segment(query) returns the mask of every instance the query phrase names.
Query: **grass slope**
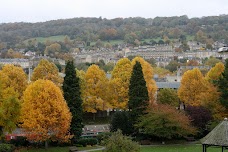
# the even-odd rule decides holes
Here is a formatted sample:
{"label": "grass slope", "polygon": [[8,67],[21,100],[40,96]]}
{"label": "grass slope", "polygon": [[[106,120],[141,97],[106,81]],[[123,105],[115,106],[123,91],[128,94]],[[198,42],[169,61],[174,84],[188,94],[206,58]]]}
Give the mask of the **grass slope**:
{"label": "grass slope", "polygon": [[[29,40],[33,40],[35,39],[38,41],[36,42],[44,43],[48,40],[56,42],[57,41],[62,41],[63,43],[65,36],[66,35],[57,35],[59,36],[43,37],[37,37],[25,40],[24,42],[27,44]],[[112,45],[119,44],[123,44],[124,42],[124,40],[111,40],[109,41],[103,41],[104,45],[107,45],[105,44],[110,43]],[[160,37],[156,37],[158,38],[146,39],[145,39],[140,42],[150,42],[150,40],[153,40],[157,42],[162,39]],[[194,36],[186,35],[186,37],[187,41],[192,40],[194,40]],[[91,45],[95,45],[96,42],[91,42],[90,46]],[[171,41],[173,40],[177,41],[179,39],[170,39]]]}
{"label": "grass slope", "polygon": [[[167,145],[163,145],[165,146],[151,146],[141,147],[141,152],[202,152],[202,145],[169,145],[171,146]],[[221,151],[221,148],[213,147],[209,147],[208,149],[207,147],[207,152],[216,152]]]}
{"label": "grass slope", "polygon": [[58,36],[44,37],[37,37],[26,40],[24,42],[27,44],[29,40],[34,40],[35,38],[37,42],[44,43],[48,40],[53,41],[64,41],[65,35],[58,35]]}
{"label": "grass slope", "polygon": [[[149,41],[153,40],[157,42],[160,40],[163,40],[159,37],[150,39],[145,39],[141,42],[151,42]],[[186,35],[186,41],[189,41],[194,40],[194,36],[188,35]],[[170,41],[178,41],[178,39],[170,39]]]}

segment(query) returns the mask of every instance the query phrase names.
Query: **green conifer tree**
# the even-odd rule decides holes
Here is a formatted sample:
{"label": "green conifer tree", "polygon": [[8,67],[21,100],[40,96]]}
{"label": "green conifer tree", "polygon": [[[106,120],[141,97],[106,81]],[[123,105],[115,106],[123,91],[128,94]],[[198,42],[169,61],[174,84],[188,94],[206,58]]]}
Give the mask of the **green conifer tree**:
{"label": "green conifer tree", "polygon": [[134,65],[130,81],[129,90],[129,98],[128,105],[131,115],[130,113],[133,123],[135,122],[138,117],[144,113],[149,104],[149,100],[148,91],[146,86],[146,82],[143,75],[142,68],[141,64],[140,64],[137,60],[135,65]]}
{"label": "green conifer tree", "polygon": [[71,129],[71,134],[75,135],[73,139],[79,139],[82,133],[83,123],[82,125],[83,115],[82,102],[80,88],[79,82],[79,78],[76,75],[75,67],[73,61],[68,61],[65,70],[65,75],[63,85],[63,89],[64,97],[72,114]]}

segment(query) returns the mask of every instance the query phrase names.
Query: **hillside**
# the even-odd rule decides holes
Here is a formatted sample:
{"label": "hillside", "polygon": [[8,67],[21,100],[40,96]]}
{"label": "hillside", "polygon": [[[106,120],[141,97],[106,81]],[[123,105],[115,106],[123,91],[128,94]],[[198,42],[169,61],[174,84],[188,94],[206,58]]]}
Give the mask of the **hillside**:
{"label": "hillside", "polygon": [[0,24],[0,42],[7,43],[8,47],[22,42],[28,39],[40,37],[44,38],[47,37],[59,36],[63,36],[68,35],[71,39],[75,39],[87,42],[94,42],[101,38],[102,41],[117,40],[124,40],[129,43],[130,43],[136,39],[141,41],[145,39],[164,38],[164,36],[170,39],[179,39],[189,37],[195,37],[198,31],[202,32],[204,37],[218,41],[224,40],[228,43],[228,15],[223,15],[221,16],[211,16],[199,18],[188,18],[187,16],[163,17],[157,17],[153,19],[149,18],[149,19],[137,17],[138,18],[117,18],[113,19],[97,18],[79,18],[55,20],[51,21],[35,23],[8,23]]}

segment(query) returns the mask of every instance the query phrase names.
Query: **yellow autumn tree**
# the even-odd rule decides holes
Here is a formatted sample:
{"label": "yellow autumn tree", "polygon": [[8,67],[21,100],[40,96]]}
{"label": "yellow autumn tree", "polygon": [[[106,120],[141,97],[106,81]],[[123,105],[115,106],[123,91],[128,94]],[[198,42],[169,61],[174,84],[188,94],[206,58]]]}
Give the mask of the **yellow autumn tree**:
{"label": "yellow autumn tree", "polygon": [[24,58],[24,56],[19,52],[17,52],[10,48],[6,53],[5,57],[8,58]]}
{"label": "yellow autumn tree", "polygon": [[219,100],[220,96],[220,94],[217,87],[214,82],[216,82],[222,74],[225,68],[223,63],[219,62],[220,63],[216,63],[216,65],[212,68],[210,70],[206,75],[205,78],[208,82],[207,86],[208,90],[204,93],[201,95],[202,101],[202,105],[211,111],[211,112],[213,116],[214,120],[221,120],[225,117],[227,117],[227,114],[225,110],[226,110],[224,106],[222,106]]}
{"label": "yellow autumn tree", "polygon": [[130,60],[127,58],[123,58],[119,60],[115,66],[111,74],[112,74],[111,78],[109,82],[108,92],[109,100],[113,108],[122,109],[126,109],[129,98],[128,94],[130,79],[131,78],[132,66]]}
{"label": "yellow autumn tree", "polygon": [[43,59],[41,60],[40,61],[38,65],[34,70],[32,76],[31,81],[35,81],[39,79],[50,80],[56,84],[56,85],[60,87],[62,85],[63,79],[59,74],[58,69],[54,63],[47,61],[49,60]]}
{"label": "yellow autumn tree", "polygon": [[2,70],[0,72],[0,80],[2,83],[2,87],[3,91],[7,89],[5,88],[13,88],[14,90],[18,95],[17,97],[20,99],[23,93],[23,92],[26,88],[28,83],[27,76],[21,67],[15,66],[10,64],[6,64],[8,65],[3,66]]}
{"label": "yellow autumn tree", "polygon": [[136,61],[140,62],[141,66],[142,64],[142,69],[145,81],[146,81],[146,84],[148,91],[149,98],[150,102],[155,102],[155,94],[157,90],[156,82],[154,81],[153,76],[154,72],[153,74],[153,69],[151,65],[146,61],[142,58],[140,57],[136,57],[132,60],[132,64],[133,66],[136,62]]}
{"label": "yellow autumn tree", "polygon": [[62,93],[59,87],[57,87],[54,83],[49,80],[44,80],[40,79],[30,84],[25,91],[23,95],[23,101],[21,111],[21,123],[22,121],[21,127],[27,131],[27,136],[29,140],[38,141],[56,140],[61,141],[67,141],[70,137],[69,132],[71,120],[72,117],[66,102],[63,97]]}
{"label": "yellow autumn tree", "polygon": [[178,97],[179,97],[181,101],[183,101],[186,105],[197,106],[201,105],[201,95],[207,91],[207,82],[204,78],[202,74],[198,68],[194,68],[193,70],[189,70],[184,73],[182,77],[180,88],[178,90]]}
{"label": "yellow autumn tree", "polygon": [[21,104],[20,100],[22,96],[24,90],[26,89],[27,85],[27,77],[25,73],[21,67],[14,66],[9,64],[10,65],[5,65],[0,72],[0,122],[1,130],[3,127],[5,131],[11,132],[16,128],[19,121]]}
{"label": "yellow autumn tree", "polygon": [[54,43],[49,46],[47,46],[44,52],[44,54],[52,57],[59,53],[60,53],[61,49],[61,45],[57,43]]}
{"label": "yellow autumn tree", "polygon": [[201,105],[205,107],[210,110],[212,115],[215,121],[216,120],[222,120],[226,117],[228,116],[226,112],[226,110],[224,106],[222,106],[219,100],[220,96],[220,94],[216,86],[211,83],[207,82],[207,91],[206,91],[202,93],[201,94],[200,98],[201,102]]}
{"label": "yellow autumn tree", "polygon": [[205,79],[211,82],[216,81],[214,80],[218,80],[225,68],[224,64],[221,62],[217,63],[216,64],[213,68],[209,69],[211,70],[207,72],[209,73],[207,73],[205,78],[207,78]]}
{"label": "yellow autumn tree", "polygon": [[20,113],[20,102],[18,98],[18,94],[15,92],[14,88],[10,87],[6,88],[3,90],[2,86],[2,82],[0,80],[0,137],[3,133],[3,128],[4,130],[4,131],[11,132],[15,129],[19,121]]}
{"label": "yellow autumn tree", "polygon": [[[107,82],[108,80],[104,71],[100,69],[97,65],[91,65],[88,69],[85,75],[85,88],[83,102],[83,107],[84,111],[88,112],[95,113],[99,110],[107,110],[110,106],[108,102],[107,101],[106,91],[107,87]],[[94,118],[95,120],[95,117]]]}
{"label": "yellow autumn tree", "polygon": [[162,78],[168,75],[173,75],[171,74],[173,73],[168,70],[161,67],[154,67],[153,70],[154,74],[157,74],[159,78]]}
{"label": "yellow autumn tree", "polygon": [[79,78],[80,89],[81,93],[81,97],[83,101],[84,101],[84,100],[86,96],[85,91],[86,91],[85,87],[86,89],[85,75],[86,73],[82,70],[77,70],[76,68],[76,74]]}
{"label": "yellow autumn tree", "polygon": [[[19,99],[19,95],[15,90],[13,87],[8,87],[3,89],[1,86],[0,93],[0,127],[1,128],[5,130],[4,131],[12,132],[17,126],[18,122],[19,124],[20,118],[19,120],[21,107],[21,102]],[[0,80],[1,85],[2,87],[2,84]],[[0,133],[0,136],[2,134]],[[0,130],[1,133],[1,130],[0,128]]]}

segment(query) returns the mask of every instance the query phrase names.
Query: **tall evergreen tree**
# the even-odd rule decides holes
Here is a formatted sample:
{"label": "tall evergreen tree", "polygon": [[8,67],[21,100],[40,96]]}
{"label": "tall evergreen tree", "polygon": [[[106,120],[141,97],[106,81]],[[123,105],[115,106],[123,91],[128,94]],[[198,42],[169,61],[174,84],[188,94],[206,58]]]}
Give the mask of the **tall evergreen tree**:
{"label": "tall evergreen tree", "polygon": [[142,67],[140,63],[141,62],[136,61],[135,65],[134,65],[130,81],[129,90],[129,98],[128,105],[131,115],[132,120],[133,122],[137,119],[139,115],[142,115],[145,111],[149,104],[149,100],[148,91],[146,86],[146,82],[142,71]]}
{"label": "tall evergreen tree", "polygon": [[225,62],[225,67],[224,72],[223,72],[221,77],[219,79],[217,85],[218,83],[219,92],[221,92],[220,101],[222,105],[226,107],[226,110],[228,110],[228,59],[225,60],[226,64]]}
{"label": "tall evergreen tree", "polygon": [[74,139],[79,139],[82,133],[83,123],[82,125],[83,116],[82,103],[81,94],[80,90],[79,79],[76,75],[75,67],[73,63],[73,61],[68,61],[65,70],[65,74],[66,74],[64,78],[63,87],[64,97],[72,114],[71,131],[70,129],[72,135],[74,135]]}

